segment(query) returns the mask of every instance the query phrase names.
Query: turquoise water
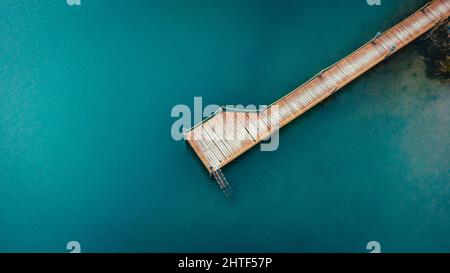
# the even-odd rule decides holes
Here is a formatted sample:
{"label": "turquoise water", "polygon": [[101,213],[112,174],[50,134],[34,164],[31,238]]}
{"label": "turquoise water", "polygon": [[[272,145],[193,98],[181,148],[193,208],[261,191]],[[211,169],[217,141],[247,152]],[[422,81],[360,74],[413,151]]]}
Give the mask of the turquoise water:
{"label": "turquoise water", "polygon": [[69,6],[63,1],[5,0],[0,5],[0,252],[66,252],[66,242],[79,241],[84,252],[203,252],[215,251],[246,252],[366,252],[367,241],[380,241],[383,252],[450,252],[450,188],[449,169],[450,93],[448,87],[426,77],[423,59],[417,52],[419,46],[416,42],[281,130],[280,148],[275,152],[251,150],[223,170],[235,192],[234,201],[226,199],[188,146],[171,138],[170,129],[175,119],[170,116],[172,106],[179,104],[193,105],[193,96],[203,96],[203,104],[269,104],[371,38],[377,31],[386,29],[423,5],[425,1],[383,0],[381,6],[368,6],[365,0],[325,1],[156,1],[82,0],[81,7]]}

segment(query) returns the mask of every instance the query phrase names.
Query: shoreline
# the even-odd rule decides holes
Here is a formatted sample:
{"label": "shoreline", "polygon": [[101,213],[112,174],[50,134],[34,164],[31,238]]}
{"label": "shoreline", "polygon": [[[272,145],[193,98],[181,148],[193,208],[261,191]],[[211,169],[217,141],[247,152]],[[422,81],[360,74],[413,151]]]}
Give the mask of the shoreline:
{"label": "shoreline", "polygon": [[426,64],[426,76],[433,80],[438,80],[443,83],[447,83],[450,82],[450,57],[449,53],[450,51],[448,26],[450,22],[448,18],[442,22],[442,23],[431,30],[422,38],[419,40],[418,47],[418,53],[423,56]]}

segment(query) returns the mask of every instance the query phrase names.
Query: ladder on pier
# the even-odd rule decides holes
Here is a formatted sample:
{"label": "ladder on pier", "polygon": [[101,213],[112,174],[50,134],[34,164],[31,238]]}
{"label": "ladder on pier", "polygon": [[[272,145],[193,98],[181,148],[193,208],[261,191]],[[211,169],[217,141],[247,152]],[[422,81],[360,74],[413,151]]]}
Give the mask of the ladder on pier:
{"label": "ladder on pier", "polygon": [[226,197],[231,197],[232,195],[232,191],[230,186],[221,169],[217,169],[217,170],[211,172],[212,176],[213,175],[219,186],[224,193]]}

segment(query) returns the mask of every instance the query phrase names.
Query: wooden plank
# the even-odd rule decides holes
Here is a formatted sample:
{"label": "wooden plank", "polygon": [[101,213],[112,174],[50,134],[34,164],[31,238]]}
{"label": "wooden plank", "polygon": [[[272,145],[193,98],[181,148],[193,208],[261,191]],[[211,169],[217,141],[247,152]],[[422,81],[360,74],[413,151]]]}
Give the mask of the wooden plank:
{"label": "wooden plank", "polygon": [[291,115],[295,115],[295,108],[294,108],[290,105],[288,100],[284,99],[282,103],[283,103],[284,110],[285,108],[290,114],[291,117]]}
{"label": "wooden plank", "polygon": [[190,140],[188,140],[188,142],[197,154],[201,160],[204,165],[208,168],[212,163],[209,163],[213,161],[211,160],[208,155],[207,157],[201,148],[196,141]]}
{"label": "wooden plank", "polygon": [[290,114],[284,107],[283,103],[281,102],[283,101],[279,101],[277,104],[281,112],[281,114],[283,118],[287,118]]}
{"label": "wooden plank", "polygon": [[333,89],[337,86],[338,86],[341,81],[339,77],[336,75],[338,74],[334,66],[328,70],[329,71],[324,72],[323,77],[333,86],[332,90]]}
{"label": "wooden plank", "polygon": [[433,8],[429,6],[429,7],[424,10],[426,15],[434,22],[439,20],[441,17],[440,11],[439,13],[436,8]]}
{"label": "wooden plank", "polygon": [[228,142],[228,140],[233,140],[233,141],[237,140],[236,130],[236,126],[237,126],[236,122],[234,119],[234,112],[230,112],[224,111],[223,114],[223,119],[220,121],[219,121],[225,129],[225,138]]}
{"label": "wooden plank", "polygon": [[243,145],[244,145],[252,138],[247,131],[245,124],[245,120],[243,121],[242,122],[240,116],[245,115],[245,112],[240,113],[236,112],[232,114],[233,118],[233,123],[235,123],[235,127],[236,139],[239,145],[239,149],[241,149]]}
{"label": "wooden plank", "polygon": [[397,29],[398,28],[393,28],[390,32],[391,35],[397,38],[398,43],[397,44],[398,47],[403,47],[405,44],[403,37],[400,35]]}
{"label": "wooden plank", "polygon": [[220,116],[219,115],[217,119],[215,119],[210,122],[211,128],[219,139],[230,153],[230,156],[234,153],[239,149],[241,145],[233,140],[228,139],[226,138],[226,134],[231,134],[229,135],[234,136],[235,132],[234,133],[234,128],[227,128],[223,126],[223,119],[224,115],[223,111]]}
{"label": "wooden plank", "polygon": [[258,114],[256,113],[247,113],[247,116],[249,120],[256,129],[257,131],[257,139],[261,138],[262,132],[260,125],[261,125],[258,121]]}
{"label": "wooden plank", "polygon": [[208,164],[207,167],[209,170],[209,166],[213,166],[214,167],[220,165],[220,157],[216,154],[215,153],[207,143],[203,140],[198,139],[196,142],[201,148],[202,152],[203,155],[207,156],[208,160]]}
{"label": "wooden plank", "polygon": [[390,49],[379,39],[377,39],[374,45],[374,47],[379,53],[380,59],[384,59],[387,54],[389,53]]}
{"label": "wooden plank", "polygon": [[[231,156],[232,153],[228,149],[225,145],[215,133],[210,126],[211,118],[208,122],[203,125],[203,127],[205,130],[206,136],[207,134],[210,140],[211,140],[210,145],[211,143],[210,147],[217,147],[217,149],[223,156],[220,161],[222,161]],[[206,141],[207,145],[210,142]]]}
{"label": "wooden plank", "polygon": [[249,141],[255,141],[257,136],[257,134],[252,135],[252,134],[251,130],[253,129],[252,126],[247,118],[247,117],[246,113],[243,113],[243,115],[237,115],[238,122],[240,123],[242,127],[245,132],[246,142]]}
{"label": "wooden plank", "polygon": [[202,143],[206,149],[205,150],[205,151],[209,151],[212,155],[213,154],[217,161],[219,165],[226,157],[217,145],[211,138],[205,130],[204,139],[202,140],[198,140],[198,143]]}

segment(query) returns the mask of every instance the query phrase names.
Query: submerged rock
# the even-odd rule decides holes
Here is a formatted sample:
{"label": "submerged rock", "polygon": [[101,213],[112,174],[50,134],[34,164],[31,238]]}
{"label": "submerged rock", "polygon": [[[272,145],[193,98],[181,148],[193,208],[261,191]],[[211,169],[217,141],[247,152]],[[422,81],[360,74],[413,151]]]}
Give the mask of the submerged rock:
{"label": "submerged rock", "polygon": [[436,78],[444,82],[450,82],[450,57],[449,38],[450,32],[449,27],[450,21],[448,19],[433,29],[424,37],[423,42],[423,46],[421,51],[424,56],[428,66],[427,71],[427,75],[432,78]]}

